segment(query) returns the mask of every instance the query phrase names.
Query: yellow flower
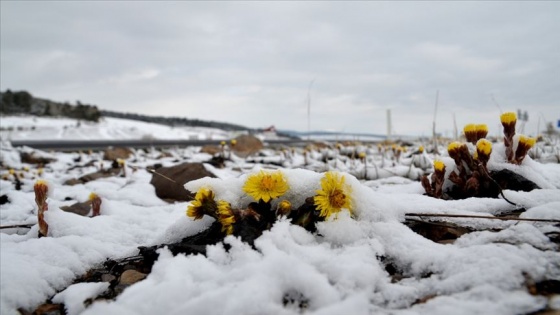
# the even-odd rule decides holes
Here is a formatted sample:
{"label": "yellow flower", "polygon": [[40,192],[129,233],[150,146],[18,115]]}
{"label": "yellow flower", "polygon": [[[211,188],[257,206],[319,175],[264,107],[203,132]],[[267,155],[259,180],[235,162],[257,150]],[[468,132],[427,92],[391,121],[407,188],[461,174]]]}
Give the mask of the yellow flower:
{"label": "yellow flower", "polygon": [[475,124],[467,124],[464,128],[463,130],[465,135],[466,140],[474,144],[475,143],[477,139],[477,135],[476,126]]}
{"label": "yellow flower", "polygon": [[488,133],[488,128],[486,124],[477,124],[476,127],[476,136],[477,140],[481,139],[486,137]]}
{"label": "yellow flower", "polygon": [[468,132],[476,132],[476,125],[474,124],[468,124],[466,125],[465,125],[463,130],[465,133],[466,134]]}
{"label": "yellow flower", "polygon": [[491,142],[485,139],[481,139],[477,141],[475,155],[476,155],[475,160],[477,160],[481,162],[484,166],[486,165],[490,157],[490,155],[492,151],[492,146]]}
{"label": "yellow flower", "polygon": [[39,186],[41,187],[43,186],[48,187],[48,185],[47,181],[43,179],[40,179],[35,182],[35,186]]}
{"label": "yellow flower", "polygon": [[517,148],[515,152],[515,158],[514,163],[520,165],[524,159],[528,151],[534,146],[536,142],[536,138],[531,138],[524,135],[519,135],[519,138]]}
{"label": "yellow flower", "polygon": [[533,147],[536,142],[536,139],[534,138],[529,137],[522,135],[520,135],[519,139],[519,143],[524,146],[531,148]]}
{"label": "yellow flower", "polygon": [[122,159],[118,158],[117,161],[117,162],[119,166],[120,167],[124,167],[126,163],[124,159]]}
{"label": "yellow flower", "polygon": [[221,141],[220,144],[221,146],[225,146],[226,144],[226,142],[225,141]]}
{"label": "yellow flower", "polygon": [[282,196],[289,188],[286,179],[281,171],[271,172],[266,172],[262,170],[259,173],[249,176],[243,187],[243,191],[258,201],[263,200],[264,202],[268,202],[272,199]]}
{"label": "yellow flower", "polygon": [[230,142],[232,146],[235,146],[237,144],[237,140],[236,139],[232,139]]}
{"label": "yellow flower", "polygon": [[96,194],[93,192],[91,192],[88,197],[88,200],[91,201],[98,197],[97,194]]}
{"label": "yellow flower", "polygon": [[458,159],[460,155],[460,151],[463,145],[462,143],[458,142],[454,141],[456,142],[451,142],[448,146],[448,148],[447,148],[449,156],[453,158],[454,159]]}
{"label": "yellow flower", "polygon": [[517,119],[516,114],[513,112],[506,112],[501,115],[500,118],[502,124],[508,124],[515,123]]}
{"label": "yellow flower", "polygon": [[359,158],[361,159],[365,159],[366,155],[366,153],[364,152],[360,152],[358,155]]}
{"label": "yellow flower", "polygon": [[218,220],[222,226],[222,232],[226,232],[226,235],[231,235],[233,232],[233,225],[236,221],[236,219],[230,204],[227,201],[221,200],[218,203]]}
{"label": "yellow flower", "polygon": [[201,219],[205,215],[215,216],[217,212],[217,205],[214,199],[214,192],[206,188],[202,188],[196,193],[195,198],[187,208],[187,216],[191,217],[195,220]]}
{"label": "yellow flower", "polygon": [[481,133],[483,132],[488,133],[488,128],[486,124],[478,124],[477,123],[476,128],[477,133]]}
{"label": "yellow flower", "polygon": [[434,167],[435,171],[441,172],[445,170],[445,165],[443,161],[439,160],[434,160]]}
{"label": "yellow flower", "polygon": [[488,156],[490,155],[492,150],[492,146],[491,142],[485,139],[480,139],[476,144],[477,151],[479,155],[484,155]]}
{"label": "yellow flower", "polygon": [[418,151],[421,153],[425,152],[424,151],[424,146],[420,145],[422,146],[419,146]]}
{"label": "yellow flower", "polygon": [[278,204],[277,213],[279,215],[287,215],[291,212],[292,208],[292,207],[291,203],[287,200],[283,200]]}
{"label": "yellow flower", "polygon": [[320,216],[327,217],[334,213],[338,213],[343,209],[348,209],[351,213],[351,202],[349,194],[351,190],[350,186],[345,183],[345,177],[335,172],[327,172],[321,180],[321,189],[316,191],[317,195],[314,198],[314,203],[320,212]]}

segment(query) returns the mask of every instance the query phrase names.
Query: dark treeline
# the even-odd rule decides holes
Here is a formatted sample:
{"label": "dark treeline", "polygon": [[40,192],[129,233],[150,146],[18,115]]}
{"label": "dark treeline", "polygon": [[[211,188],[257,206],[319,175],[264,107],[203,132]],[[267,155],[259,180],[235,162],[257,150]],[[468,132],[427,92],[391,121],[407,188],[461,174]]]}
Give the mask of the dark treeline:
{"label": "dark treeline", "polygon": [[212,121],[207,121],[196,119],[191,119],[179,117],[150,116],[132,113],[126,113],[103,110],[101,110],[101,115],[107,117],[120,118],[160,124],[171,126],[178,126],[201,127],[208,127],[232,131],[251,131],[252,129],[239,125],[228,123]]}
{"label": "dark treeline", "polygon": [[12,115],[17,114],[26,114],[40,116],[59,116],[72,118],[97,122],[102,115],[96,106],[92,105],[83,104],[79,101],[77,101],[76,105],[72,105],[67,102],[62,103],[54,102],[49,100],[33,97],[28,91],[18,91],[14,92],[7,90],[6,92],[0,93],[0,113]]}
{"label": "dark treeline", "polygon": [[160,124],[171,126],[208,127],[232,131],[257,131],[240,125],[228,123],[178,117],[170,117],[152,116],[130,113],[126,113],[104,110],[99,110],[97,106],[93,105],[83,104],[78,100],[75,105],[66,102],[62,103],[34,97],[28,91],[12,91],[8,90],[5,92],[0,92],[0,113],[10,115],[22,115],[51,116],[66,117],[97,122],[102,117],[107,117],[120,118]]}

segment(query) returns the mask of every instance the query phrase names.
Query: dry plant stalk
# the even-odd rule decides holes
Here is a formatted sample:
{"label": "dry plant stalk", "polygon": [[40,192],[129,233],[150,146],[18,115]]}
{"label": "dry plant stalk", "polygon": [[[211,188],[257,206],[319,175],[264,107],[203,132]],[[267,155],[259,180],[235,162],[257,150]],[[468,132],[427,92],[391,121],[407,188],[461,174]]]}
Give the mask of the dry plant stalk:
{"label": "dry plant stalk", "polygon": [[38,236],[41,237],[46,237],[48,232],[48,225],[44,218],[44,212],[48,210],[48,205],[46,201],[48,193],[48,186],[45,180],[39,180],[34,184],[35,200],[38,207],[38,223],[39,227]]}
{"label": "dry plant stalk", "polygon": [[439,160],[434,160],[434,172],[431,176],[431,184],[426,175],[421,178],[421,183],[426,192],[427,195],[434,197],[438,199],[441,199],[443,195],[443,185],[445,178],[445,164]]}
{"label": "dry plant stalk", "polygon": [[515,112],[506,112],[501,115],[500,118],[503,128],[504,138],[504,142],[506,149],[506,158],[511,164],[514,160],[513,143],[513,138],[515,134],[515,129],[517,118]]}
{"label": "dry plant stalk", "polygon": [[95,193],[91,193],[89,196],[89,200],[91,201],[92,213],[92,217],[95,217],[100,215],[100,208],[102,201],[100,197],[96,194]]}

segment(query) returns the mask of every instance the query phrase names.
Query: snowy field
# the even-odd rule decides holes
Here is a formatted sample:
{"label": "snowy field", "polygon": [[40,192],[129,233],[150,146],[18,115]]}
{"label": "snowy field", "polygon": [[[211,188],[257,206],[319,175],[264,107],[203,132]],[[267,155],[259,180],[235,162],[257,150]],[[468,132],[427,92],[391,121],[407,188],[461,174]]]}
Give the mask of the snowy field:
{"label": "snowy field", "polygon": [[[558,244],[560,209],[560,163],[549,163],[558,153],[559,143],[540,144],[526,157],[521,165],[507,164],[504,143],[495,143],[488,164],[488,170],[510,169],[541,187],[530,192],[506,190],[502,193],[513,205],[502,198],[470,198],[459,200],[444,200],[425,196],[419,177],[434,172],[433,162],[436,157],[445,163],[448,175],[455,167],[447,152],[429,153],[417,143],[398,159],[375,146],[359,145],[338,147],[275,150],[267,147],[257,156],[244,159],[232,155],[221,169],[207,163],[212,157],[195,147],[160,150],[137,150],[124,162],[121,174],[70,186],[63,183],[110,166],[112,161],[102,161],[102,152],[82,153],[37,152],[29,148],[12,148],[8,141],[2,141],[0,194],[9,200],[0,206],[1,226],[30,224],[31,228],[3,228],[0,234],[1,315],[31,312],[46,301],[64,304],[67,314],[425,314],[528,314],[560,311],[560,297],[557,287],[550,292],[539,288],[542,283],[559,285],[560,279],[560,256]],[[109,289],[109,282],[72,283],[110,258],[115,260],[138,255],[138,247],[172,243],[209,228],[215,220],[207,215],[196,221],[185,214],[191,202],[167,203],[156,196],[148,167],[158,163],[164,166],[178,165],[185,162],[203,162],[206,169],[218,177],[190,181],[184,187],[193,193],[203,188],[213,190],[216,200],[223,200],[237,208],[245,207],[253,200],[243,189],[250,177],[261,170],[280,171],[286,180],[287,190],[270,202],[274,208],[285,199],[297,208],[321,189],[325,172],[330,171],[344,177],[352,212],[343,211],[316,224],[317,232],[310,232],[282,217],[250,246],[233,235],[225,237],[224,242],[209,246],[205,255],[174,255],[166,248],[159,249],[159,257],[145,279],[128,287],[116,299],[87,302]],[[232,135],[216,130],[183,130],[157,126],[145,126],[107,117],[98,126],[68,120],[62,126],[44,118],[6,118],[2,117],[2,139],[43,139],[48,134],[49,139],[128,139],[152,135],[159,137],[198,137],[202,139],[230,139]],[[465,215],[461,218],[431,218],[433,222],[451,223],[470,230],[451,242],[436,242],[417,233],[404,223],[415,213]],[[37,209],[33,187],[39,177],[49,184],[48,207],[44,217],[49,226],[47,237],[38,238]],[[59,209],[77,202],[86,202],[92,192],[102,199],[101,214],[95,217],[78,215]],[[32,152],[54,160],[41,168],[21,161],[21,152]],[[521,209],[520,219],[542,219],[538,221],[484,219],[471,216],[495,216]],[[21,189],[17,191],[14,176],[20,177]],[[353,158],[351,152],[362,152],[361,158]],[[17,125],[29,127],[17,132]]]}
{"label": "snowy field", "polygon": [[79,121],[69,118],[33,117],[23,116],[1,116],[1,122],[0,139],[5,140],[53,140],[57,139],[72,140],[128,140],[149,139],[171,140],[180,139],[203,140],[220,140],[232,138],[232,133],[218,129],[201,127],[171,127],[158,124],[108,117],[101,118],[99,123],[84,121]]}

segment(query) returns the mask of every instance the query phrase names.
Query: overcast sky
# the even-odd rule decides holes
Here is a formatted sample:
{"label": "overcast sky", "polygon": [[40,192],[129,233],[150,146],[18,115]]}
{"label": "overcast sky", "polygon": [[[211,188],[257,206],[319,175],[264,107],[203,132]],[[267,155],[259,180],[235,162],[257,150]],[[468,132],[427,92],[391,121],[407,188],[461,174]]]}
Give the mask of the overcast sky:
{"label": "overcast sky", "polygon": [[27,90],[35,96],[56,100],[93,104],[103,109],[166,116],[177,116],[235,123],[251,127],[275,125],[278,129],[307,130],[307,96],[311,81],[311,129],[353,132],[386,133],[386,110],[391,108],[394,134],[431,135],[436,93],[439,89],[439,105],[436,122],[438,131],[446,135],[452,135],[454,114],[460,130],[466,123],[488,123],[491,133],[499,134],[499,111],[526,110],[530,114],[525,133],[535,135],[540,116],[540,128],[544,128],[543,120],[556,122],[560,115],[560,2],[474,2],[213,2],[7,1],[1,0],[1,90]]}

